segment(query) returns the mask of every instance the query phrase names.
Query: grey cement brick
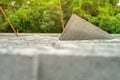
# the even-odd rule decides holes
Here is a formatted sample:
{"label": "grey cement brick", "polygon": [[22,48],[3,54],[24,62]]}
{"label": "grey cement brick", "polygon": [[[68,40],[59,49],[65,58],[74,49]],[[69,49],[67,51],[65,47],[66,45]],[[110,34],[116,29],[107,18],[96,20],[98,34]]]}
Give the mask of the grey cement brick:
{"label": "grey cement brick", "polygon": [[78,55],[74,55],[74,52],[73,55],[58,55],[60,54],[56,55],[40,55],[39,62],[39,75],[38,79],[41,80],[120,80],[120,57],[118,56],[103,56],[105,55],[101,56],[86,56]]}
{"label": "grey cement brick", "polygon": [[[8,50],[10,49],[0,49],[1,50],[0,53],[0,80],[38,80],[37,77],[37,68],[38,70],[37,65],[37,56],[35,55],[25,55],[25,53],[27,53],[28,52],[24,51],[24,49],[19,49],[22,50],[23,50],[24,53],[24,56],[22,52],[21,54],[21,51],[18,52],[14,52],[15,49],[11,49],[11,51]],[[3,51],[4,50],[6,51]]]}
{"label": "grey cement brick", "polygon": [[[17,38],[15,37],[2,37],[0,40],[0,80],[119,80],[120,78],[120,39],[106,40],[92,40],[72,41],[59,41],[57,36],[55,34],[54,38],[52,35],[48,36],[40,35],[36,34],[38,35],[28,36],[21,36]],[[119,38],[119,34],[117,37]]]}
{"label": "grey cement brick", "polygon": [[59,39],[62,40],[88,40],[103,39],[112,39],[111,35],[110,35],[106,32],[102,30],[96,26],[95,26],[89,22],[81,18],[74,14],[73,14],[67,24]]}
{"label": "grey cement brick", "polygon": [[[79,48],[79,50],[75,51],[74,49],[72,50],[68,50],[73,48],[72,47],[68,49],[67,48],[63,49],[58,49],[50,48],[42,51],[39,47],[39,49],[29,48],[10,48],[1,49],[0,47],[0,80],[119,80],[120,78],[120,68],[119,70],[120,64],[120,57],[119,52],[117,52],[113,54],[110,52],[109,54],[109,51],[106,51],[106,55],[105,53],[100,55],[95,51],[87,49],[82,51],[83,48]],[[106,47],[105,50],[107,50]]]}

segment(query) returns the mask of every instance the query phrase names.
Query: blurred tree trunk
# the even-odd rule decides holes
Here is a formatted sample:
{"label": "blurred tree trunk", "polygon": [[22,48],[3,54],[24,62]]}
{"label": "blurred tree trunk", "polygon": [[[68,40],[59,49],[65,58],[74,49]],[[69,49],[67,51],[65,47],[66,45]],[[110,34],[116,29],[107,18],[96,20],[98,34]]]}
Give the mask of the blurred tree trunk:
{"label": "blurred tree trunk", "polygon": [[60,19],[62,27],[62,30],[64,30],[64,20],[62,7],[61,2],[61,0],[57,0],[59,1],[58,4],[59,2],[60,14]]}

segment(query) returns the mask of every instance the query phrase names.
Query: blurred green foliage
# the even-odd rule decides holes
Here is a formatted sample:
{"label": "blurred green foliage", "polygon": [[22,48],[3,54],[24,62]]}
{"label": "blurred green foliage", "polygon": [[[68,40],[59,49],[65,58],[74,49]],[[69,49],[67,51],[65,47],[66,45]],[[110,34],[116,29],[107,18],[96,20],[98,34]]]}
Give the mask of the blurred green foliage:
{"label": "blurred green foliage", "polygon": [[[60,21],[60,11],[58,3],[58,0],[0,0],[0,5],[5,11],[8,17],[17,31],[26,33],[39,32],[46,33],[44,32],[53,33],[57,33],[62,32],[62,29]],[[120,33],[120,8],[115,5],[118,3],[118,0],[61,0],[64,16],[64,20],[65,24],[65,26],[70,17],[73,13],[78,15],[97,26],[106,31],[110,33]],[[5,20],[1,14],[0,15],[0,32],[12,32],[12,31],[8,24]]]}

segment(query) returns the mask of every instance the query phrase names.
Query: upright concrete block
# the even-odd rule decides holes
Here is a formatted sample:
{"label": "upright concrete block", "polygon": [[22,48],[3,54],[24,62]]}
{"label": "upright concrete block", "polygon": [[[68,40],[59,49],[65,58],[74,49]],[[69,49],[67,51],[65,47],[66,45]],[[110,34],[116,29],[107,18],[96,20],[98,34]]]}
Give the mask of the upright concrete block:
{"label": "upright concrete block", "polygon": [[[0,47],[0,80],[38,80],[37,77],[37,68],[38,70],[37,66],[38,62],[37,64],[37,56],[35,55],[28,55],[31,53],[27,53],[30,51],[25,52],[27,51],[24,51],[25,49],[21,49],[16,52],[13,50],[17,50],[15,49],[10,50],[8,49],[1,49]],[[21,53],[21,50],[23,50],[24,53]]]}
{"label": "upright concrete block", "polygon": [[85,20],[81,18],[74,14],[73,14],[70,19],[65,28],[59,39],[62,40],[85,40],[100,39],[111,39],[112,37],[106,32],[97,27]]}

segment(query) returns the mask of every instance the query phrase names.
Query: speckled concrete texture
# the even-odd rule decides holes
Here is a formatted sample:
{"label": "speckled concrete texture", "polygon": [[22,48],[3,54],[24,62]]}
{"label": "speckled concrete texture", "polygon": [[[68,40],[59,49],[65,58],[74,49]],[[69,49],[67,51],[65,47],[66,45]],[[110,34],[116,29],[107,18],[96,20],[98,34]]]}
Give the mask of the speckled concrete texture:
{"label": "speckled concrete texture", "polygon": [[21,36],[17,37],[13,36],[15,34],[0,34],[0,80],[119,80],[120,78],[120,36],[118,35],[111,35],[115,38],[114,39],[108,40],[86,40],[66,41],[61,41],[58,39],[60,35],[61,34],[18,34]]}
{"label": "speckled concrete texture", "polygon": [[109,34],[98,27],[85,20],[78,16],[74,14],[73,14],[67,24],[65,28],[60,37],[60,40],[87,40],[102,39],[111,39],[112,38],[110,34],[109,36]]}

